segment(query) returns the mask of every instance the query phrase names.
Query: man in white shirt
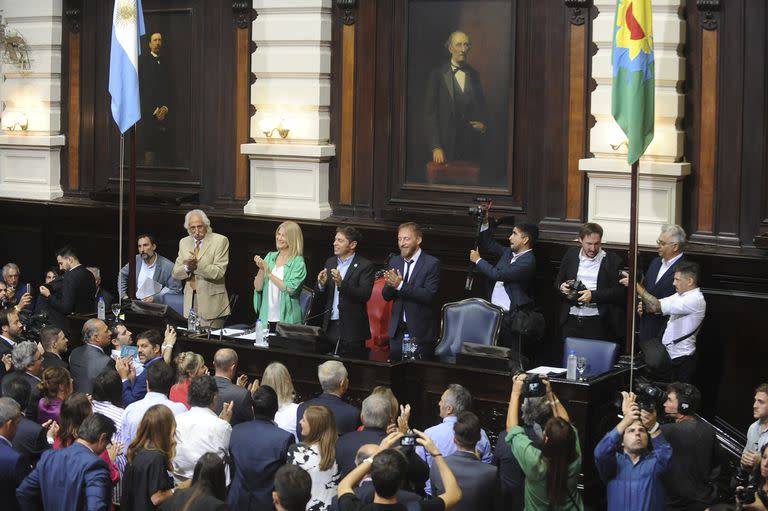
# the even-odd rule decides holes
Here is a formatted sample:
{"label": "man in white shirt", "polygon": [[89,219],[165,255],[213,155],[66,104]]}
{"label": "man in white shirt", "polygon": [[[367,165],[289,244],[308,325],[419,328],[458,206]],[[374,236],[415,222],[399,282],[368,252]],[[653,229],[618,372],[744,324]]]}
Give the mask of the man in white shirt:
{"label": "man in white shirt", "polygon": [[667,375],[674,381],[688,383],[692,381],[696,366],[696,340],[698,332],[705,315],[706,303],[698,284],[700,272],[699,264],[687,261],[676,266],[673,283],[677,293],[671,296],[659,299],[655,297],[640,284],[637,284],[637,293],[642,300],[644,309],[647,313],[661,313],[669,318],[661,339],[672,361],[671,374]]}
{"label": "man in white shirt", "polygon": [[[209,452],[216,453],[223,457],[229,448],[232,428],[228,422],[232,415],[232,402],[225,404],[219,417],[214,412],[219,394],[214,376],[205,375],[194,378],[190,385],[188,395],[189,411],[180,415],[176,419],[176,456],[173,461],[173,474],[176,481],[180,483],[192,478],[195,466],[199,458]],[[229,476],[227,472],[227,484],[229,484]]]}

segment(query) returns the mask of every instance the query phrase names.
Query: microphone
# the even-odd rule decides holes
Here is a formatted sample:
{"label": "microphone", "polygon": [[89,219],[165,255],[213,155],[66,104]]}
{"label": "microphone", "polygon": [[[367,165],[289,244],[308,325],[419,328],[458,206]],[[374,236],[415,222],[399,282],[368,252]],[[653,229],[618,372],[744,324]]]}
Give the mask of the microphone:
{"label": "microphone", "polygon": [[319,313],[314,315],[310,316],[303,320],[301,324],[305,324],[310,320],[324,315],[332,310],[332,306]]}
{"label": "microphone", "polygon": [[[203,318],[209,322],[220,319],[224,319],[224,323],[226,323],[226,319],[230,317],[233,309],[237,302],[239,298],[239,294],[232,294],[229,298],[228,304],[214,317],[210,318]],[[223,331],[223,324],[219,335],[219,341],[222,341]],[[228,307],[230,310],[229,314],[222,316]],[[211,329],[209,325],[208,330],[208,339],[210,339],[210,335]]]}

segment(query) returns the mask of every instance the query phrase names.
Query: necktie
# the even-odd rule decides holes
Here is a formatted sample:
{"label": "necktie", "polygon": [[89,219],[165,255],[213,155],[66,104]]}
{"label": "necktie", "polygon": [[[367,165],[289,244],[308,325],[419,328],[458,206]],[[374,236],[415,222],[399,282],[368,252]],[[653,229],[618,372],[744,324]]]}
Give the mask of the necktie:
{"label": "necktie", "polygon": [[[197,240],[195,240],[195,244],[193,253],[195,258],[196,259],[197,259],[199,251],[201,241]],[[190,287],[194,290],[196,290],[196,275],[193,273],[190,278],[189,283],[190,283]]]}
{"label": "necktie", "polygon": [[413,263],[413,259],[409,261],[405,261],[406,265],[406,268],[405,273],[403,278],[403,282],[406,283],[408,282],[410,275],[411,264]]}

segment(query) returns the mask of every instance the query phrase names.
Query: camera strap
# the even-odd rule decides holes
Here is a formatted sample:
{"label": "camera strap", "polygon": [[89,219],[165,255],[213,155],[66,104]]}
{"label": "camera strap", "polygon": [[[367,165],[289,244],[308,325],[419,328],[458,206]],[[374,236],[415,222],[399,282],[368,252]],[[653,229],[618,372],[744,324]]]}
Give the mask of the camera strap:
{"label": "camera strap", "polygon": [[[671,343],[664,345],[674,345],[698,333],[701,328],[702,324],[701,322],[698,327],[693,331],[672,341],[671,342]],[[662,331],[661,338],[663,338],[663,333]],[[665,324],[665,328],[666,330],[666,326]]]}

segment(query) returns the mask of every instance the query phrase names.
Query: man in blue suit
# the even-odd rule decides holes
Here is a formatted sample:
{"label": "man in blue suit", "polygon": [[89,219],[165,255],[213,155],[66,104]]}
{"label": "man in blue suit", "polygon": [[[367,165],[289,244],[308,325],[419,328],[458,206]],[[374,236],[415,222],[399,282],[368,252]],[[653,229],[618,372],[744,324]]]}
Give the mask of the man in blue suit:
{"label": "man in blue suit", "polygon": [[4,509],[18,510],[15,495],[16,489],[32,468],[30,463],[18,452],[13,449],[12,442],[21,419],[21,408],[17,402],[8,397],[2,397],[0,401],[0,498],[4,504]]}
{"label": "man in blue suit", "polygon": [[[470,250],[469,259],[476,264],[477,270],[491,281],[494,282],[490,299],[492,303],[501,307],[505,311],[501,334],[501,344],[513,348],[515,339],[509,329],[510,313],[515,311],[518,307],[530,304],[534,301],[530,295],[536,272],[536,260],[532,249],[538,236],[538,228],[532,223],[519,223],[515,225],[509,239],[509,247],[503,246],[492,237],[487,221],[482,225],[479,240],[479,250]],[[495,266],[481,257],[481,251],[498,259]]]}
{"label": "man in blue suit", "polygon": [[270,386],[261,385],[253,395],[253,406],[255,419],[236,425],[232,430],[230,441],[231,462],[234,467],[231,485],[227,501],[230,508],[247,511],[274,510],[272,491],[277,470],[286,463],[288,447],[294,443],[294,436],[274,425],[273,418],[278,409],[277,395]]}
{"label": "man in blue suit", "polygon": [[[158,297],[168,294],[182,294],[182,283],[172,277],[174,263],[157,253],[157,245],[154,237],[150,234],[141,234],[138,238],[138,251],[135,268],[137,284],[136,288],[137,292],[136,297],[146,302],[153,302],[160,301]],[[118,279],[118,292],[120,298],[128,297],[128,281],[129,269],[127,264],[121,269]],[[148,295],[145,291],[150,288],[159,290]],[[147,284],[147,280],[153,281]]]}
{"label": "man in blue suit", "polygon": [[422,240],[422,231],[418,224],[411,222],[400,224],[398,231],[398,243],[401,255],[391,258],[389,268],[385,273],[385,285],[382,291],[383,298],[388,301],[393,301],[392,314],[388,332],[390,339],[390,360],[399,360],[402,356],[402,344],[403,336],[406,332],[417,343],[416,358],[430,358],[434,351],[434,341],[437,335],[437,319],[434,306],[440,282],[440,263],[438,259],[422,251],[420,247]]}
{"label": "man in blue suit", "polygon": [[112,487],[107,463],[99,457],[110,442],[115,430],[113,421],[98,413],[94,413],[84,420],[78,430],[78,439],[68,448],[46,451],[33,471],[24,480],[16,491],[16,496],[21,510],[36,510],[41,508],[50,511],[81,510],[106,510],[110,508]]}

